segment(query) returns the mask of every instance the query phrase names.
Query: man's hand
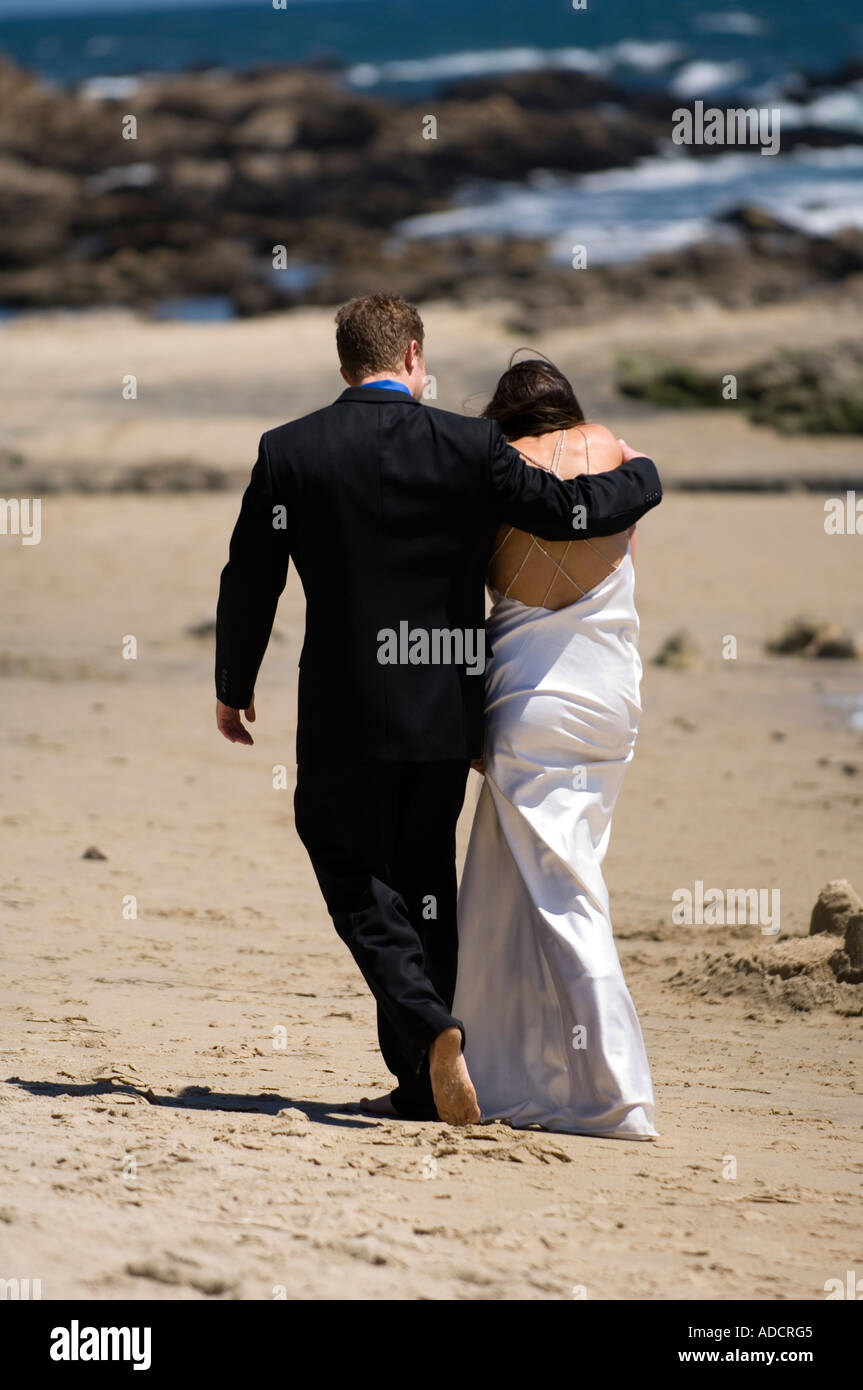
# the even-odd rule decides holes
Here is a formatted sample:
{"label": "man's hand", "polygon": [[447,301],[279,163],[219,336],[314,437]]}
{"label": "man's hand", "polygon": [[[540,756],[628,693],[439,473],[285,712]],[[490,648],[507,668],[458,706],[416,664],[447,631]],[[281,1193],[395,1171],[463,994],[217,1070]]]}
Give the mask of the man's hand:
{"label": "man's hand", "polygon": [[[243,724],[240,716],[241,712],[217,700],[217,727],[222,734],[229,742],[253,745],[253,740],[250,734]],[[248,708],[244,711],[246,719],[249,723],[255,722],[254,694]]]}
{"label": "man's hand", "polygon": [[622,462],[627,462],[632,459],[646,456],[641,452],[633,449],[622,439],[618,439],[617,441],[621,448],[622,454]]}

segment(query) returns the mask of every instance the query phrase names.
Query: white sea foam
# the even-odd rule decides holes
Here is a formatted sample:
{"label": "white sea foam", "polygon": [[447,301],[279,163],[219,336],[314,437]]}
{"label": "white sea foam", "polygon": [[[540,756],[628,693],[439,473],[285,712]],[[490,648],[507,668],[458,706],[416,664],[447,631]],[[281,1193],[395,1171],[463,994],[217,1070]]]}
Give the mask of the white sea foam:
{"label": "white sea foam", "polygon": [[419,238],[452,235],[524,236],[544,240],[553,259],[568,263],[574,246],[586,245],[590,265],[629,260],[657,251],[679,249],[700,240],[719,241],[733,239],[737,233],[722,220],[725,213],[744,204],[758,204],[784,222],[812,235],[829,235],[846,226],[863,227],[863,201],[860,196],[863,147],[847,147],[840,150],[801,150],[765,165],[752,154],[738,151],[697,158],[681,154],[650,157],[629,168],[620,168],[574,177],[538,172],[522,183],[472,185],[463,189],[451,210],[409,219],[399,229],[402,235]]}
{"label": "white sea foam", "polygon": [[633,167],[599,171],[581,176],[578,181],[580,188],[589,193],[667,191],[697,185],[723,184],[732,182],[753,167],[751,155],[742,152],[733,151],[706,159],[674,154],[656,156],[643,159]]}
{"label": "white sea foam", "polygon": [[807,162],[812,165],[818,167],[841,169],[859,169],[863,175],[863,147],[856,145],[819,149],[811,149],[806,152]]}
{"label": "white sea foam", "polygon": [[670,221],[644,219],[631,222],[599,219],[587,222],[572,232],[562,234],[549,240],[549,258],[556,264],[570,264],[575,246],[584,246],[587,250],[589,265],[611,264],[635,261],[650,255],[678,251],[698,242],[723,240],[731,242],[735,239],[733,232],[724,228],[718,229],[706,217],[693,217]]}
{"label": "white sea foam", "polygon": [[844,89],[825,93],[806,103],[797,103],[785,99],[781,101],[781,123],[787,128],[807,126],[863,132],[863,83],[857,82]]}
{"label": "white sea foam", "polygon": [[113,166],[86,180],[85,186],[89,192],[105,192],[125,188],[137,188],[149,186],[156,180],[157,170],[154,164],[147,162],[135,162],[127,165]]}
{"label": "white sea foam", "polygon": [[84,96],[99,100],[122,99],[137,92],[141,84],[141,77],[131,76],[101,76],[92,78],[81,84],[80,91]]}
{"label": "white sea foam", "polygon": [[648,41],[633,39],[626,39],[598,51],[610,66],[623,65],[644,71],[655,71],[678,61],[685,56],[686,49],[676,41]]}
{"label": "white sea foam", "polygon": [[627,67],[646,72],[658,71],[684,58],[687,50],[677,41],[625,39],[612,45],[592,50],[578,47],[540,48],[530,46],[462,51],[413,60],[396,60],[379,63],[358,63],[347,70],[347,81],[355,87],[369,88],[382,84],[425,83],[496,74],[549,70],[558,70],[608,74],[618,67]]}
{"label": "white sea foam", "polygon": [[550,50],[528,47],[517,48],[468,51],[439,55],[419,60],[390,61],[378,64],[362,63],[348,69],[347,80],[354,87],[370,87],[383,83],[412,83],[447,80],[491,74],[532,71],[554,68],[596,73],[603,68],[602,59],[585,49],[573,48]]}
{"label": "white sea foam", "polygon": [[686,98],[695,98],[702,97],[711,92],[735,87],[745,79],[748,70],[745,65],[737,61],[717,62],[702,60],[693,60],[680,69],[671,80],[670,89],[676,95]]}

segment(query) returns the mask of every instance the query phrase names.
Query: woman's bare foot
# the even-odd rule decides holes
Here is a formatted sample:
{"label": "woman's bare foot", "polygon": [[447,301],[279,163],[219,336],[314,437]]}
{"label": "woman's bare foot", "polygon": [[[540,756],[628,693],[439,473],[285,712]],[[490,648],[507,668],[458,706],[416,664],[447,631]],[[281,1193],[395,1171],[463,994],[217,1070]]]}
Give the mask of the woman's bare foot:
{"label": "woman's bare foot", "polygon": [[362,1113],[382,1118],[400,1118],[399,1113],[392,1104],[391,1093],[388,1094],[370,1099],[365,1097],[360,1100],[358,1109]]}
{"label": "woman's bare foot", "polygon": [[429,1048],[429,1066],[431,1083],[435,1104],[440,1118],[443,1122],[457,1126],[462,1126],[478,1122],[481,1116],[474,1087],[471,1081],[461,1047],[461,1034],[459,1028],[451,1027],[439,1034]]}

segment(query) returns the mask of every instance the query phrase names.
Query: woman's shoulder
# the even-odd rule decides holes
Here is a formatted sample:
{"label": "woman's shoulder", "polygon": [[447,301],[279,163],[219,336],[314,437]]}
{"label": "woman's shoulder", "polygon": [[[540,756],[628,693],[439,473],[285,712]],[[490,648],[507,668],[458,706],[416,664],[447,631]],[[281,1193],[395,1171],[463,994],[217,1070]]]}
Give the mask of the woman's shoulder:
{"label": "woman's shoulder", "polygon": [[619,444],[615,435],[607,426],[595,421],[583,421],[578,425],[574,427],[587,435],[591,443],[595,441],[616,445],[619,450]]}
{"label": "woman's shoulder", "polygon": [[585,421],[572,429],[570,437],[581,443],[582,450],[589,453],[591,471],[604,471],[618,466],[622,460],[622,451],[617,438],[611,430],[598,422]]}

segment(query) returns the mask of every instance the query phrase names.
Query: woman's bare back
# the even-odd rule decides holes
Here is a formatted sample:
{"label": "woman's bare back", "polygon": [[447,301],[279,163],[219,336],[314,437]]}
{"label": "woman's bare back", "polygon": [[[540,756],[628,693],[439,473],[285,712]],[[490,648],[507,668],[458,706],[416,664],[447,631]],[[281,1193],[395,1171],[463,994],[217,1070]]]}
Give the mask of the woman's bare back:
{"label": "woman's bare back", "polygon": [[[590,540],[548,541],[504,524],[499,530],[494,542],[488,573],[488,584],[499,593],[529,606],[558,609],[577,601],[618,566],[626,553],[630,531]],[[527,463],[553,471],[563,478],[571,478],[580,474],[606,472],[621,463],[622,456],[618,440],[601,424],[583,423],[561,431],[511,441]]]}

